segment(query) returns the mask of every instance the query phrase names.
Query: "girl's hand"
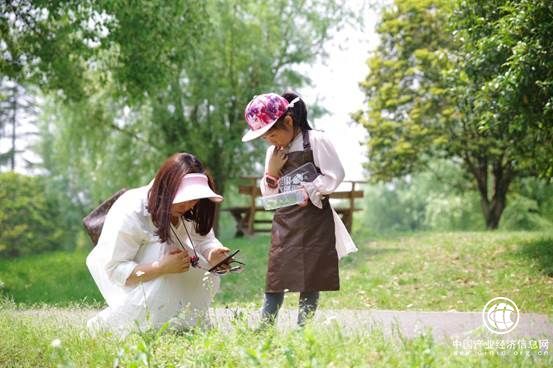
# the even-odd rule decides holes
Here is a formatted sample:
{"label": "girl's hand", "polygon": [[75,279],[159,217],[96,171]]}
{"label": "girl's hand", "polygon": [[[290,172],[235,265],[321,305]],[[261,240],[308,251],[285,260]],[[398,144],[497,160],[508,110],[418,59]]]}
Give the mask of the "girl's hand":
{"label": "girl's hand", "polygon": [[267,170],[268,174],[277,177],[279,177],[282,168],[286,162],[288,158],[285,151],[282,147],[275,146],[275,147],[269,161]]}
{"label": "girl's hand", "polygon": [[187,252],[180,250],[175,250],[164,256],[160,261],[160,267],[163,271],[163,273],[178,273],[187,272],[190,267],[190,258]]}
{"label": "girl's hand", "polygon": [[309,201],[309,196],[307,190],[303,187],[302,186],[304,197],[305,197],[304,202],[298,204],[298,206],[302,207],[306,207],[308,205]]}

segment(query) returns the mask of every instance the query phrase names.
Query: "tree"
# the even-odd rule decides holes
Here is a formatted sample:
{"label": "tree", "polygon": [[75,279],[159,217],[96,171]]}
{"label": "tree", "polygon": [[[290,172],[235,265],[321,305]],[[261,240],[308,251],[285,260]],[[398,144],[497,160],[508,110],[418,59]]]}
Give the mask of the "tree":
{"label": "tree", "polygon": [[[20,85],[4,79],[0,81],[0,140],[7,143],[2,145],[0,152],[0,168],[7,165],[13,172],[16,168],[16,156],[21,154],[30,146],[28,137],[36,135],[36,132],[29,131],[29,127],[36,125],[36,118],[37,112],[35,98]],[[34,163],[24,158],[23,158],[27,168],[33,167]],[[8,147],[7,151],[3,147]]]}
{"label": "tree", "polygon": [[0,2],[0,72],[16,83],[38,85],[43,92],[52,91],[60,98],[71,100],[83,100],[95,92],[90,90],[89,69],[93,68],[100,74],[102,82],[115,81],[116,93],[130,100],[140,100],[146,95],[154,93],[159,88],[163,88],[180,73],[181,62],[189,56],[188,50],[194,46],[202,32],[206,17],[202,0],[155,0],[134,2],[132,6],[126,1],[49,1],[8,0]]}
{"label": "tree", "polygon": [[[415,0],[396,0],[392,8],[384,9],[378,31],[381,36],[381,43],[368,62],[370,73],[360,85],[368,97],[368,109],[354,114],[354,119],[367,128],[370,138],[368,143],[370,159],[368,165],[373,180],[385,181],[427,169],[431,161],[437,158],[450,159],[462,166],[473,180],[480,194],[482,210],[488,229],[496,229],[505,207],[509,186],[516,177],[547,174],[547,170],[531,170],[532,166],[547,166],[544,147],[527,144],[538,142],[552,132],[551,127],[543,129],[543,124],[528,125],[522,130],[533,138],[517,140],[506,114],[500,116],[484,108],[495,103],[491,95],[484,101],[479,93],[496,74],[505,72],[505,64],[510,58],[512,49],[504,47],[499,54],[483,48],[479,56],[470,51],[470,44],[487,43],[483,33],[477,35],[469,28],[461,28],[453,16],[455,5],[447,1]],[[495,6],[472,7],[463,1],[458,9],[469,8],[482,25],[496,32],[498,13],[491,10]],[[537,80],[527,86],[534,91],[540,88]],[[531,165],[532,160],[538,161],[539,165]],[[478,63],[487,57],[488,63]],[[474,39],[466,39],[468,33]]]}
{"label": "tree", "polygon": [[[162,160],[174,152],[183,151],[194,153],[211,169],[220,192],[224,193],[228,180],[250,170],[261,159],[260,144],[244,145],[240,139],[246,127],[242,111],[253,95],[261,92],[301,86],[308,79],[294,71],[293,66],[311,61],[322,52],[324,42],[334,28],[349,18],[348,10],[339,1],[314,1],[302,2],[276,1],[267,3],[250,0],[230,1],[211,0],[203,3],[205,25],[199,38],[191,48],[177,42],[171,47],[178,57],[174,66],[179,72],[155,82],[157,87],[140,100],[132,100],[120,95],[116,79],[103,82],[103,74],[92,71],[85,77],[90,81],[89,89],[95,91],[88,100],[53,105],[46,119],[54,144],[49,146],[51,156],[60,158],[52,161],[62,170],[70,170],[75,173],[75,187],[89,191],[93,202],[105,197],[120,187],[139,184],[150,178]],[[140,47],[155,50],[158,36],[153,35]],[[134,24],[138,28],[143,20],[139,17]]]}
{"label": "tree", "polygon": [[0,174],[0,201],[2,205],[0,212],[0,257],[13,257],[33,254],[43,251],[61,248],[62,230],[58,225],[56,219],[60,215],[56,206],[53,206],[48,197],[44,195],[44,184],[41,177],[32,177],[10,172]]}
{"label": "tree", "polygon": [[471,83],[465,94],[474,96],[474,113],[478,116],[480,130],[501,132],[503,140],[514,143],[510,147],[512,159],[516,161],[516,170],[520,175],[553,178],[553,84],[553,4],[546,0],[529,1],[499,0],[484,2],[469,0],[460,2],[452,18],[452,25],[457,31],[458,38],[463,40],[462,47],[463,54],[471,56],[463,59],[460,66]]}

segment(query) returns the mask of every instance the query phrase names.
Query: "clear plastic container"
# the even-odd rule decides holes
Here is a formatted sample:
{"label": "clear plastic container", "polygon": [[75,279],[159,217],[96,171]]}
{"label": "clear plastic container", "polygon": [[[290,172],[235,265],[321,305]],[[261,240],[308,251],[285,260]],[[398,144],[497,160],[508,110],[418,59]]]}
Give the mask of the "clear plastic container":
{"label": "clear plastic container", "polygon": [[279,180],[279,188],[281,192],[286,192],[298,189],[301,187],[301,182],[312,182],[319,174],[315,166],[310,162],[308,162],[295,169],[283,176]]}
{"label": "clear plastic container", "polygon": [[266,210],[271,210],[298,204],[303,203],[306,199],[305,195],[305,191],[302,189],[298,189],[292,191],[261,197],[262,204]]}

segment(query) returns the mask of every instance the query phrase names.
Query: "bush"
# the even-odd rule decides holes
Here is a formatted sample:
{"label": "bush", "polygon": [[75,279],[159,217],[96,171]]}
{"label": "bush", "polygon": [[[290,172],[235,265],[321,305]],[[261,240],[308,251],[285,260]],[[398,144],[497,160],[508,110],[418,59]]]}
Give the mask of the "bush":
{"label": "bush", "polygon": [[0,257],[16,257],[59,248],[63,233],[57,224],[58,213],[56,206],[52,204],[45,195],[45,186],[42,178],[25,176],[15,173],[1,173],[0,178]]}
{"label": "bush", "polygon": [[[485,230],[484,220],[480,204],[480,195],[474,188],[472,178],[464,176],[463,171],[456,165],[450,162],[436,161],[431,166],[431,171],[422,172],[386,183],[373,184],[366,186],[362,217],[358,222],[364,233],[373,234],[401,231],[434,230],[444,231],[459,230]],[[500,221],[500,228],[507,230],[541,230],[553,227],[553,186],[551,182],[533,178],[521,178],[513,182],[508,195],[507,205]]]}
{"label": "bush", "polygon": [[553,223],[549,220],[541,215],[539,206],[536,200],[514,193],[510,198],[501,220],[500,227],[507,230],[545,230],[553,227]]}
{"label": "bush", "polygon": [[363,225],[368,233],[383,233],[401,231],[436,230],[453,230],[478,229],[482,227],[483,221],[478,202],[478,194],[470,190],[470,183],[458,165],[447,161],[436,161],[431,166],[431,171],[423,172],[387,183],[372,184],[366,188],[363,218]]}
{"label": "bush", "polygon": [[436,195],[429,196],[426,205],[426,215],[424,224],[427,228],[435,230],[479,230],[484,229],[484,222],[482,213],[480,207],[480,199],[478,194],[474,191],[468,191],[468,192],[457,194],[440,193]]}

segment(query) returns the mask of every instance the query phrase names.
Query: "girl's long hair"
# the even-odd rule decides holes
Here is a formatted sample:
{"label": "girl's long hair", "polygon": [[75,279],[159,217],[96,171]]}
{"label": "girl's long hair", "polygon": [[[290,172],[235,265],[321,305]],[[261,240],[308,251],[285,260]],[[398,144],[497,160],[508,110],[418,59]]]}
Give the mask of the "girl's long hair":
{"label": "girl's long hair", "polygon": [[[302,131],[306,131],[312,129],[309,124],[307,118],[307,108],[302,98],[299,101],[295,102],[293,107],[289,108],[287,112],[283,114],[270,130],[277,129],[284,129],[284,120],[286,116],[291,116],[293,120],[293,126],[300,129]],[[296,93],[292,92],[286,92],[281,95],[289,102],[293,101],[295,98],[299,97]]]}
{"label": "girl's long hair", "polygon": [[[148,193],[148,211],[152,217],[152,221],[156,228],[156,235],[160,238],[161,242],[165,242],[170,238],[171,214],[171,208],[173,200],[184,176],[190,173],[201,173],[207,175],[210,188],[215,191],[215,187],[212,179],[210,175],[206,173],[200,161],[193,155],[186,153],[177,153],[168,158],[162,165],[155,177],[153,184]],[[199,200],[193,209],[184,214],[184,218],[189,221],[194,221],[196,232],[202,235],[206,235],[212,229],[215,215],[215,203],[207,198]]]}

